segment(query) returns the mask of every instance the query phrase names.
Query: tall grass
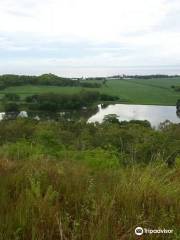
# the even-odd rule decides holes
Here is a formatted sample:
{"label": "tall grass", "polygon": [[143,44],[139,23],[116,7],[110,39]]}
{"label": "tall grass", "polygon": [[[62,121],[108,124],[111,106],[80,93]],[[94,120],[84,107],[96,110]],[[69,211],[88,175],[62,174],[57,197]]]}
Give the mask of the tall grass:
{"label": "tall grass", "polygon": [[[99,125],[88,124],[81,122],[39,122],[27,120],[19,120],[15,121],[0,121],[0,240],[100,240],[169,239],[176,240],[180,239],[180,160],[179,156],[180,130],[180,125],[169,125],[157,131],[139,124],[130,123],[123,125],[106,123]],[[174,230],[173,234],[154,234],[144,235],[140,238],[135,235],[134,231],[137,226],[152,229],[170,229]]]}
{"label": "tall grass", "polygon": [[95,168],[88,164],[82,161],[67,159],[61,159],[55,160],[42,157],[31,159],[21,158],[9,160],[6,155],[0,162],[0,228],[0,240],[9,240],[13,239],[18,240],[54,240],[58,239],[63,240],[79,239],[98,240],[137,239],[134,233],[135,226],[140,226],[155,229],[162,228],[173,229],[175,233],[167,235],[149,235],[147,239],[180,239],[180,233],[178,228],[180,223],[180,218],[179,214],[180,210],[180,190],[179,186],[180,180],[180,169],[178,165],[172,169],[167,168],[164,164],[155,164],[142,167],[135,165],[130,167],[112,168],[111,166]]}

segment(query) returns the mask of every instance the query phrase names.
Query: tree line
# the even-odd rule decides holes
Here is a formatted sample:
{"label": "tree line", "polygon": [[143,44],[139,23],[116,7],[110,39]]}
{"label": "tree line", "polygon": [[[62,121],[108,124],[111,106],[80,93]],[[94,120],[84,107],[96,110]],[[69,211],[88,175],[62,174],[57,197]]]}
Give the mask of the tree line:
{"label": "tree line", "polygon": [[102,94],[96,91],[81,91],[80,93],[76,94],[66,95],[68,94],[57,94],[53,93],[34,95],[26,97],[26,101],[29,105],[29,108],[32,110],[56,111],[61,110],[78,110],[84,107],[88,107],[91,106],[99,101],[114,101],[120,98],[118,98],[118,97],[106,95],[107,94]]}
{"label": "tree line", "polygon": [[35,85],[56,86],[67,87],[65,86],[77,87],[96,88],[100,88],[101,86],[101,84],[97,83],[91,83],[78,80],[73,80],[69,78],[60,77],[53,74],[45,74],[38,76],[18,75],[7,74],[5,75],[1,75],[0,78],[0,90],[2,90],[8,87],[16,86],[31,85]]}
{"label": "tree line", "polygon": [[[97,91],[87,91],[83,90],[79,93],[73,94],[59,94],[53,93],[37,94],[25,97],[25,103],[23,101],[23,107],[26,103],[26,107],[30,110],[50,111],[54,112],[62,110],[79,110],[83,108],[87,108],[99,102],[108,101],[115,101],[119,100],[119,98],[115,96],[111,96],[106,94],[102,94]],[[4,102],[4,108],[5,112],[17,112],[21,108],[22,102],[21,103],[20,98],[17,94],[13,93],[7,93],[4,97],[2,102]]]}

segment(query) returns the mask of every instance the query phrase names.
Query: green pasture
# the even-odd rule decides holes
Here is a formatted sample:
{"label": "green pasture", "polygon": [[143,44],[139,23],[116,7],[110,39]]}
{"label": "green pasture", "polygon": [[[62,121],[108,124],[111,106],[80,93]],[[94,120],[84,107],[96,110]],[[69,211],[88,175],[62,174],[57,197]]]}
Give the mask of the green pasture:
{"label": "green pasture", "polygon": [[[143,104],[166,105],[175,105],[177,100],[180,99],[180,92],[176,92],[170,87],[173,85],[180,86],[180,79],[178,76],[177,78],[145,79],[125,79],[109,80],[100,88],[95,89],[93,88],[88,88],[85,90],[92,91],[99,91],[106,94],[118,96],[122,100],[132,104]],[[22,99],[29,95],[51,92],[56,93],[71,94],[80,92],[84,88],[80,87],[69,87],[47,86],[36,86],[29,85],[23,86],[10,87],[0,91],[0,98],[2,98],[5,93],[15,93],[21,96]]]}
{"label": "green pasture", "polygon": [[48,92],[59,93],[70,94],[77,93],[83,88],[79,87],[67,87],[49,86],[39,86],[27,85],[25,86],[18,86],[6,88],[5,90],[1,91],[0,92],[0,96],[2,96],[7,93],[15,93],[19,95],[23,98],[29,95],[37,94],[42,93],[50,93]]}
{"label": "green pasture", "polygon": [[102,89],[101,91],[105,92],[105,93],[118,96],[122,99],[126,99],[129,103],[136,104],[145,104],[166,105],[175,105],[178,98],[179,100],[180,98],[180,92],[176,92],[170,87],[173,85],[180,85],[180,78],[172,78],[168,79],[131,79],[113,80],[109,80],[106,84]]}

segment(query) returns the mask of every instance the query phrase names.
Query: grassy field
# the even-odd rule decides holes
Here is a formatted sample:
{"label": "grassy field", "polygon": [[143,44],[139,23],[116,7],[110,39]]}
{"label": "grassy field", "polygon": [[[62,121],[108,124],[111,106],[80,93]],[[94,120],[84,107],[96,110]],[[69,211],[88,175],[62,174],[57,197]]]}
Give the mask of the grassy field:
{"label": "grassy field", "polygon": [[7,93],[15,93],[19,95],[23,98],[24,98],[29,95],[37,94],[42,93],[50,93],[48,92],[59,93],[70,94],[77,93],[83,88],[79,87],[67,87],[49,86],[36,86],[28,85],[26,86],[19,86],[6,88],[5,90],[1,91],[0,92],[0,97]]}
{"label": "grassy field", "polygon": [[171,87],[173,85],[180,85],[180,78],[177,78],[173,79],[152,79],[148,80],[142,79],[143,80],[138,79],[126,80],[109,80],[107,84],[107,87],[104,86],[102,90],[103,92],[119,96],[120,98],[127,99],[127,101],[133,104],[148,104],[169,105],[175,105],[178,98],[179,100],[180,96],[180,93],[175,92]]}
{"label": "grassy field", "polygon": [[[132,104],[143,104],[166,105],[175,105],[177,100],[180,99],[180,93],[174,91],[171,87],[173,85],[180,86],[180,78],[167,78],[162,79],[130,79],[108,80],[101,88],[95,89],[88,88],[88,90],[96,91],[96,90],[106,94],[118,96],[120,99]],[[67,87],[45,86],[32,86],[30,85],[28,86],[10,87],[0,91],[0,99],[6,93],[17,93],[23,98],[29,95],[48,92],[61,93],[69,94],[76,93],[83,89],[80,87]]]}

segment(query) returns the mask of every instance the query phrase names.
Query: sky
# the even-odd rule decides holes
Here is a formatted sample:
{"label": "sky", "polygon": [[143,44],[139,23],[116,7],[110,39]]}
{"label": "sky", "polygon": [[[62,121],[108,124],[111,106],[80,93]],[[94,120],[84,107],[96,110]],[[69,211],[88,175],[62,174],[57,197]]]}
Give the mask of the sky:
{"label": "sky", "polygon": [[10,73],[23,74],[39,74],[51,72],[63,76],[97,76],[127,73],[170,73],[180,73],[180,0],[0,0],[0,74]]}

